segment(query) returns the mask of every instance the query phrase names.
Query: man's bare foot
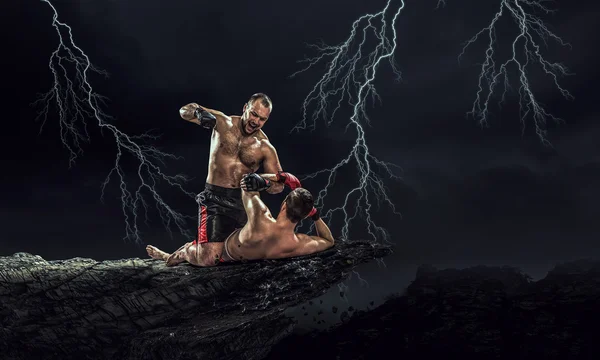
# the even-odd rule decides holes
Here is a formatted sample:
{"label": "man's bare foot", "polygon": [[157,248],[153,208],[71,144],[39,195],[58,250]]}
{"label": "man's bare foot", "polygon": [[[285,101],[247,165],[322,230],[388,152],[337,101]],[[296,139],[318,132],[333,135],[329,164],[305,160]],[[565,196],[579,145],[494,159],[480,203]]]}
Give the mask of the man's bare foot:
{"label": "man's bare foot", "polygon": [[170,254],[166,253],[167,252],[162,251],[155,247],[147,244],[146,248],[148,255],[154,259],[162,260],[166,261]]}

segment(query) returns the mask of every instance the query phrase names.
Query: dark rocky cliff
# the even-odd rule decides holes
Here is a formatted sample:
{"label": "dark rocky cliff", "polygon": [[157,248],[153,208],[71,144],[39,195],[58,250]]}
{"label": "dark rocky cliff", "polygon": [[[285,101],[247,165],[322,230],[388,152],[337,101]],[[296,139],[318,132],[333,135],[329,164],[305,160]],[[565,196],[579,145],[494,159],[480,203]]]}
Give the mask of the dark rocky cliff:
{"label": "dark rocky cliff", "polygon": [[267,359],[306,359],[302,353],[325,359],[383,359],[394,353],[394,358],[404,359],[445,358],[454,357],[462,359],[597,359],[600,351],[600,262],[579,261],[558,265],[543,279],[535,282],[517,270],[509,267],[476,267],[460,270],[438,270],[429,266],[420,267],[414,281],[401,296],[393,297],[371,312],[357,312],[351,317],[345,317],[344,323],[326,332],[290,336],[275,346]]}
{"label": "dark rocky cliff", "polygon": [[333,285],[343,280],[355,265],[390,254],[391,248],[367,242],[344,242],[321,254],[301,258],[220,265],[212,268],[199,268],[184,264],[169,269],[160,261],[149,259],[128,259],[113,261],[99,261],[81,258],[57,261],[47,261],[38,256],[22,253],[0,258],[0,358],[9,359],[261,359],[270,351],[270,347],[293,330],[293,322],[282,315],[285,309],[320,295]]}

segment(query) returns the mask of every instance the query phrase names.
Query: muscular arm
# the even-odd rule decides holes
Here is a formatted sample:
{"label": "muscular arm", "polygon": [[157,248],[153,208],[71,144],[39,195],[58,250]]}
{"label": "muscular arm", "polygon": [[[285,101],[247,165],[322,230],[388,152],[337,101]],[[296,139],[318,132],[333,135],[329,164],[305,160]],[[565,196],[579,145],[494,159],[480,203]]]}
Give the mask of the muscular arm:
{"label": "muscular arm", "polygon": [[263,154],[264,158],[263,163],[263,167],[265,174],[260,175],[272,181],[272,184],[266,191],[271,194],[277,194],[283,191],[284,185],[283,183],[274,182],[277,180],[276,175],[279,171],[283,171],[280,163],[278,157],[276,150],[272,144],[267,140],[263,140]]}
{"label": "muscular arm", "polygon": [[331,231],[325,222],[320,218],[315,222],[316,233],[317,231],[317,237],[319,237],[324,240],[330,243],[330,246],[334,246],[333,245],[335,241],[332,235]]}
{"label": "muscular arm", "polygon": [[254,223],[262,217],[269,213],[269,209],[260,198],[259,192],[241,190],[242,192],[242,202],[246,212],[248,219],[248,223]]}
{"label": "muscular arm", "polygon": [[297,256],[310,254],[320,252],[332,247],[334,245],[335,241],[329,228],[322,219],[318,219],[315,223],[317,234],[317,236],[312,236],[305,234],[297,234],[297,236],[300,241],[298,247],[294,252],[292,256]]}
{"label": "muscular arm", "polygon": [[197,108],[201,108],[214,115],[217,119],[219,121],[227,115],[219,111],[211,109],[201,106],[196,103],[190,103],[180,108],[179,112],[182,119],[200,125],[200,121],[196,118],[194,112]]}

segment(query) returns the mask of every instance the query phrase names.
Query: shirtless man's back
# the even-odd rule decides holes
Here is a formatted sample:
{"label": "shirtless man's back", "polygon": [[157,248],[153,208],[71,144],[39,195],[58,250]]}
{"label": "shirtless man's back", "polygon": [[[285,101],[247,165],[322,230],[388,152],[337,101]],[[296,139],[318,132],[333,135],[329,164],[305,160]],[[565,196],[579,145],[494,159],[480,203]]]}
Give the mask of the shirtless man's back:
{"label": "shirtless man's back", "polygon": [[[319,216],[313,206],[314,202],[311,194],[306,189],[298,188],[290,192],[282,204],[278,216],[274,218],[267,207],[262,201],[258,192],[247,191],[242,179],[242,201],[248,215],[248,221],[244,227],[233,232],[225,242],[222,257],[226,261],[236,261],[285,258],[310,254],[322,251],[334,245],[334,239],[329,228]],[[311,236],[294,231],[299,221],[310,215],[315,222],[317,236]]]}

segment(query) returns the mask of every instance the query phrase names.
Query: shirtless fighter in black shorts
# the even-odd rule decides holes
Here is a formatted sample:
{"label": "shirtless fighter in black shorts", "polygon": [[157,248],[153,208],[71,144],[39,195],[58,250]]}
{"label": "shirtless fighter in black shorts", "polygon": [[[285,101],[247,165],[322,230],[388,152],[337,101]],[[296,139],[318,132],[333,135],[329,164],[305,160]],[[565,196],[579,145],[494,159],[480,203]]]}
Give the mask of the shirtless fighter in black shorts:
{"label": "shirtless fighter in black shorts", "polygon": [[198,232],[196,240],[189,242],[170,255],[150,245],[145,248],[151,257],[167,261],[167,265],[174,265],[182,260],[183,255],[188,253],[186,248],[199,243],[202,249],[194,261],[199,263],[218,262],[221,255],[222,243],[235,230],[244,226],[248,219],[241,199],[240,180],[244,174],[255,173],[262,164],[265,177],[276,180],[266,182],[263,189],[272,194],[280,193],[287,184],[292,190],[300,186],[298,179],[291,174],[283,172],[275,149],[262,130],[272,111],[272,102],[268,96],[260,92],[251,96],[249,100],[243,107],[242,116],[229,116],[219,111],[210,109],[194,103],[187,104],[180,109],[180,115],[184,120],[195,123],[212,131],[209,159],[209,167],[205,188],[196,198],[199,205]]}

